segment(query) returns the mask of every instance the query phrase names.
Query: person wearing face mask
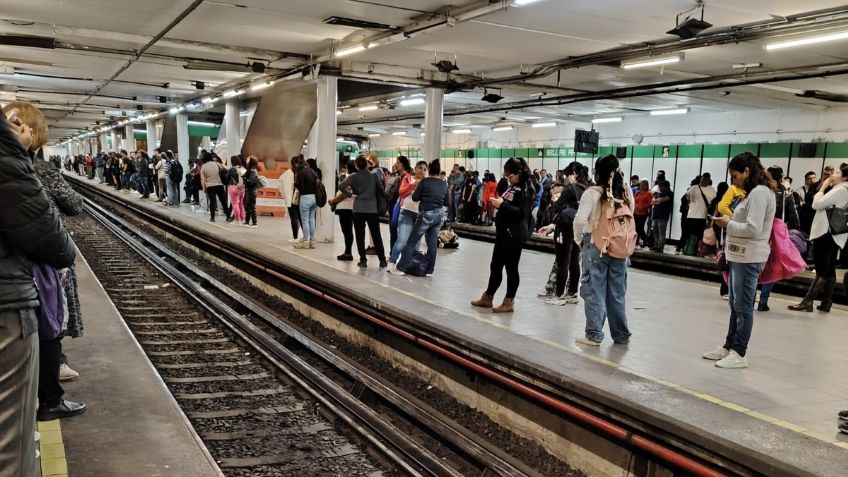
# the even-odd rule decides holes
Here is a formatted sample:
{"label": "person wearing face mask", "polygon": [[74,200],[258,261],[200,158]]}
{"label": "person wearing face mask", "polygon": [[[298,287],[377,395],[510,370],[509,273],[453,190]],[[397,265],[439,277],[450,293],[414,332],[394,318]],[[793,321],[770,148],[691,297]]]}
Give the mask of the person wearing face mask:
{"label": "person wearing face mask", "polygon": [[730,314],[728,332],[724,344],[702,355],[704,359],[713,360],[716,367],[734,369],[748,367],[747,350],[753,326],[754,304],[758,280],[769,257],[770,249],[769,241],[776,208],[775,192],[777,184],[763,167],[758,157],[750,152],[744,152],[731,159],[728,168],[733,184],[742,189],[747,195],[737,206],[732,217],[715,216],[712,222],[727,231],[724,250],[729,270],[729,298]]}
{"label": "person wearing face mask", "polygon": [[[472,306],[489,308],[495,313],[514,312],[514,301],[520,281],[518,267],[523,247],[529,237],[532,224],[532,217],[531,213],[536,193],[532,186],[531,171],[523,158],[510,158],[504,165],[504,176],[508,182],[506,190],[498,197],[490,199],[497,212],[495,216],[496,236],[490,264],[490,274],[487,288],[480,298],[471,302]],[[506,294],[501,305],[493,307],[494,296],[502,282],[504,268],[507,275],[507,287]]]}
{"label": "person wearing face mask", "polygon": [[0,209],[0,357],[0,471],[0,477],[38,475],[35,438],[35,422],[37,397],[38,343],[38,325],[39,293],[35,283],[33,265],[39,263],[61,270],[74,264],[76,248],[62,224],[57,212],[53,209],[33,168],[28,149],[39,149],[46,141],[46,134],[33,134],[33,130],[18,115],[17,107],[23,103],[9,103],[0,117],[0,194],[4,205]]}

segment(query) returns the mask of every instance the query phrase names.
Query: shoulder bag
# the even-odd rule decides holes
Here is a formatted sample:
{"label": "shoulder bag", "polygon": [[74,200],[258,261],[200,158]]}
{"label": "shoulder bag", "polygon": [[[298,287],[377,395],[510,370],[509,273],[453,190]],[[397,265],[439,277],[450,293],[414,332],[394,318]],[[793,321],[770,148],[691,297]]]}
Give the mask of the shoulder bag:
{"label": "shoulder bag", "polygon": [[846,209],[833,206],[826,209],[829,226],[829,232],[832,235],[838,235],[848,233],[848,216],[846,216]]}

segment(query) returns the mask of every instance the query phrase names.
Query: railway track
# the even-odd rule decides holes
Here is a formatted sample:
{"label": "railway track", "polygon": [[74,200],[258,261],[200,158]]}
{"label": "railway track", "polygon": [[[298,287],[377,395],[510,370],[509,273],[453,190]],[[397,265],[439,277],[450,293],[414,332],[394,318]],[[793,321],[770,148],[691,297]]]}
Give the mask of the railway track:
{"label": "railway track", "polygon": [[[296,475],[411,475],[434,476],[484,475],[518,476],[541,475],[421,402],[277,318],[274,312],[233,290],[126,221],[86,199],[87,215],[67,220],[76,241],[121,314],[224,473],[233,476]],[[399,419],[418,428],[415,439],[394,425]],[[382,414],[389,408],[396,415],[387,420]]]}

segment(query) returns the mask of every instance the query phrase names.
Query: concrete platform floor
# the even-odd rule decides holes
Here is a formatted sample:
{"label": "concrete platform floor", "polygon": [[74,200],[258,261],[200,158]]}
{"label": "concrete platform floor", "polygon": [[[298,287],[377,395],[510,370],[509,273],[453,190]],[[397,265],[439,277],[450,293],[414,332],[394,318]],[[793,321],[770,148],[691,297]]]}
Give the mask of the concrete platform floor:
{"label": "concrete platform floor", "polygon": [[[334,257],[343,251],[342,236],[337,228],[335,244],[318,244],[316,250],[296,250],[287,242],[291,237],[289,218],[259,217],[259,228],[249,229],[221,219],[211,224],[207,213],[186,204],[170,208],[139,198],[135,193],[109,191],[204,230],[213,236],[225,237],[284,262],[293,254],[314,262],[316,266],[337,268],[372,284],[375,299],[387,299],[392,293],[449,309],[469,321],[465,323],[438,323],[460,331],[479,326],[494,327],[535,341],[533,356],[521,355],[555,370],[556,356],[567,353],[626,371],[695,396],[705,401],[773,423],[848,450],[848,437],[836,431],[837,412],[848,407],[848,355],[844,352],[848,337],[848,310],[836,306],[830,314],[791,312],[785,307],[798,299],[775,294],[770,299],[771,312],[755,314],[755,323],[748,355],[751,367],[743,370],[722,370],[700,356],[725,340],[729,311],[727,302],[720,299],[717,284],[634,269],[629,271],[627,300],[628,320],[633,335],[629,346],[614,346],[609,338],[598,348],[584,347],[573,342],[584,330],[583,305],[549,306],[535,296],[546,281],[554,257],[549,253],[524,251],[520,266],[522,279],[514,314],[496,315],[470,306],[469,301],[478,297],[486,286],[492,244],[464,239],[457,250],[440,250],[433,278],[395,277],[378,268],[376,257],[370,256],[367,270],[357,268],[355,262],[339,262]],[[505,349],[510,343],[493,342],[490,346]],[[383,237],[388,245],[388,226],[383,224]],[[505,282],[495,299],[503,297]],[[421,317],[438,322],[439,317]]]}
{"label": "concrete platform floor", "polygon": [[62,420],[61,424],[69,475],[92,477],[120,476],[125,477],[201,477],[221,475],[200,447],[170,396],[169,392],[151,367],[142,350],[131,335],[114,306],[84,260],[78,258],[76,267],[84,322],[84,337],[63,339],[63,347],[71,366],[82,375],[76,381],[64,383],[65,399],[85,402],[88,410],[80,416]]}

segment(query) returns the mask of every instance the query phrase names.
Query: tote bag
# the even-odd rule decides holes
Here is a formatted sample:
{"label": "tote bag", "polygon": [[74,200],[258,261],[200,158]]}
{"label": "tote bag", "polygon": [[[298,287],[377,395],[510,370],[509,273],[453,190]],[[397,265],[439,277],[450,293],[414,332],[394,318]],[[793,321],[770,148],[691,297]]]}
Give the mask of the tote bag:
{"label": "tote bag", "polygon": [[769,240],[771,251],[767,262],[758,280],[759,284],[769,283],[773,283],[790,278],[795,276],[806,268],[806,264],[798,250],[790,239],[788,229],[785,223],[779,218],[774,218],[773,222],[770,240]]}

